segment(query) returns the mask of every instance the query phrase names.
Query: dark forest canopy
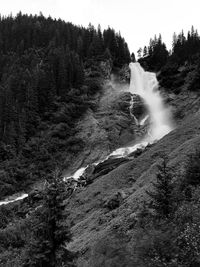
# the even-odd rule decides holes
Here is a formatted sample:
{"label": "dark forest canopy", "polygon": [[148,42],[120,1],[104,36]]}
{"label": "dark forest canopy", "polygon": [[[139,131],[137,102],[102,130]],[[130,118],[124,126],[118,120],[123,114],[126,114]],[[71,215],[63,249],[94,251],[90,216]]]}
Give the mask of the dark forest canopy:
{"label": "dark forest canopy", "polygon": [[178,34],[174,33],[173,38],[171,51],[167,51],[166,46],[162,39],[161,35],[157,38],[156,36],[150,40],[149,46],[145,46],[144,49],[139,48],[138,53],[139,61],[146,70],[153,71],[157,72],[160,85],[169,91],[173,92],[177,94],[185,90],[199,92],[200,76],[200,37],[196,29],[192,26],[190,31],[185,35],[183,31]]}
{"label": "dark forest canopy", "polygon": [[81,117],[88,108],[94,108],[93,98],[101,89],[105,74],[105,66],[112,68],[119,68],[130,61],[130,55],[128,47],[123,37],[110,28],[101,31],[100,25],[96,30],[90,23],[88,28],[81,27],[65,22],[60,19],[45,18],[42,14],[33,16],[20,13],[15,17],[0,17],[0,189],[1,197],[14,191],[33,181],[42,177],[48,172],[54,168],[55,162],[62,162],[69,151],[76,144],[75,154],[83,144],[73,139],[75,122]]}
{"label": "dark forest canopy", "polygon": [[6,54],[9,52],[14,52],[18,54],[21,54],[28,49],[32,48],[37,49],[46,48],[47,52],[56,47],[62,47],[66,48],[66,46],[71,50],[77,53],[82,60],[96,56],[100,60],[106,51],[108,49],[115,64],[120,66],[129,61],[130,55],[127,44],[120,34],[111,29],[110,27],[102,32],[100,24],[96,30],[93,25],[89,24],[88,28],[73,25],[72,23],[66,22],[60,19],[58,20],[50,18],[52,17],[45,18],[42,14],[33,16],[31,15],[24,15],[20,13],[15,17],[10,16],[8,17],[0,17],[0,47],[1,53]]}
{"label": "dark forest canopy", "polygon": [[169,60],[175,62],[179,65],[183,64],[187,60],[191,61],[196,54],[200,52],[200,37],[196,29],[192,26],[190,32],[189,30],[186,36],[182,30],[179,34],[174,33],[172,41],[172,50],[168,51],[165,44],[162,40],[161,33],[158,38],[155,34],[154,39],[150,39],[149,45],[139,49],[138,52],[139,61],[146,62],[148,68],[155,70],[160,70]]}

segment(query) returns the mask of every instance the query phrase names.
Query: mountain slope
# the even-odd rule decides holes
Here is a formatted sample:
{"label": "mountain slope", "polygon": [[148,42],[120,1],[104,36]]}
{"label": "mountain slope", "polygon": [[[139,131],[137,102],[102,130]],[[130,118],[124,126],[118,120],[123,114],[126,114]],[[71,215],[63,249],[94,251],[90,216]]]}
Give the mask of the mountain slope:
{"label": "mountain slope", "polygon": [[[173,168],[174,172],[180,173],[184,171],[185,163],[189,154],[191,154],[200,144],[200,115],[198,111],[195,115],[188,116],[177,128],[144,152],[138,157],[127,163],[123,164],[108,174],[97,179],[89,186],[75,193],[71,198],[69,202],[69,208],[72,212],[70,216],[74,223],[72,230],[74,236],[74,240],[69,247],[76,251],[80,251],[82,255],[78,266],[91,266],[91,261],[95,263],[95,258],[104,258],[104,262],[109,260],[110,255],[104,255],[102,251],[94,251],[95,245],[102,243],[106,236],[111,236],[121,231],[125,237],[124,241],[127,248],[131,237],[130,227],[134,220],[134,213],[138,211],[138,208],[147,197],[145,190],[150,189],[151,183],[155,179],[157,171],[157,166],[163,155],[167,155],[169,166]],[[131,266],[131,253],[123,250],[119,237],[113,237],[116,244],[114,250],[124,253],[128,253],[129,263]],[[110,210],[104,203],[110,199],[116,199],[116,195],[120,195],[118,204],[115,208]],[[118,266],[117,259],[113,259],[112,264]],[[93,266],[112,266],[104,264],[97,264]]]}

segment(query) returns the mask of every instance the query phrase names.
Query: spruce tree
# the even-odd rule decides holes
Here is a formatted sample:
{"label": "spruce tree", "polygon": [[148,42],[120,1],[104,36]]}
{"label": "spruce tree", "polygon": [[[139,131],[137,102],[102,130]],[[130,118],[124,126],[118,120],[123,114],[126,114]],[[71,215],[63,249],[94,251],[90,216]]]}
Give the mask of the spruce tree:
{"label": "spruce tree", "polygon": [[152,207],[155,213],[157,219],[167,219],[173,214],[175,206],[174,187],[172,181],[173,177],[171,173],[169,168],[167,166],[167,162],[165,157],[160,165],[158,165],[158,170],[159,170],[156,177],[156,182],[153,183],[153,192],[151,192],[147,191],[147,193],[150,197],[152,201]]}
{"label": "spruce tree", "polygon": [[58,171],[57,171],[50,178],[45,190],[44,195],[42,206],[37,209],[31,217],[31,225],[30,229],[32,233],[29,241],[27,247],[25,262],[23,266],[26,267],[59,267],[64,266],[71,267],[75,266],[73,262],[75,254],[66,249],[66,243],[71,242],[71,234],[69,228],[69,224],[67,220],[66,206],[64,202],[69,195],[65,184]]}

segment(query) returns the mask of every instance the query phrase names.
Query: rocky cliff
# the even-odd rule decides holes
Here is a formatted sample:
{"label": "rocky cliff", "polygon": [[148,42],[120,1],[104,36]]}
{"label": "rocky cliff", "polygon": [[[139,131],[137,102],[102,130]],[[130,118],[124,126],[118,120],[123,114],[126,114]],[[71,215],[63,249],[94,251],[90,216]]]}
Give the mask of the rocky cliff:
{"label": "rocky cliff", "polygon": [[[134,95],[132,96],[127,90],[127,84],[122,83],[116,86],[111,80],[107,80],[102,93],[96,100],[96,106],[94,110],[89,110],[77,124],[76,129],[76,138],[82,141],[84,145],[82,151],[77,155],[70,155],[66,158],[66,162],[70,162],[70,165],[66,172],[66,175],[73,172],[79,168],[95,162],[98,162],[104,159],[114,150],[131,142],[135,142],[147,133],[147,124],[141,125],[141,126],[137,124],[137,119],[141,119],[145,117],[147,109],[142,99],[138,96]],[[131,108],[131,102],[134,103]]]}

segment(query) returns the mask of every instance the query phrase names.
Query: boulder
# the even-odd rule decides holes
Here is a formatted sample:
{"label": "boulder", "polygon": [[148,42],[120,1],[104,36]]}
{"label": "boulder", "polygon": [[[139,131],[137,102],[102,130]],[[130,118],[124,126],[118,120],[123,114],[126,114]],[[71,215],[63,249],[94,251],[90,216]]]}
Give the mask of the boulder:
{"label": "boulder", "polygon": [[103,175],[105,175],[120,165],[130,160],[127,158],[117,158],[111,157],[106,160],[102,162],[101,162],[97,165],[92,164],[87,167],[84,173],[80,178],[78,182],[84,186],[86,186],[90,184],[97,178]]}
{"label": "boulder", "polygon": [[142,118],[144,118],[148,113],[147,107],[143,99],[138,95],[134,94],[133,97],[133,104],[131,109],[131,113],[139,120]]}
{"label": "boulder", "polygon": [[96,177],[107,174],[108,173],[120,165],[130,160],[126,158],[117,158],[111,157],[109,158],[103,162],[99,163],[95,168],[93,172],[93,176],[94,174],[95,176]]}
{"label": "boulder", "polygon": [[130,109],[131,99],[133,102],[133,104],[131,108],[131,114],[135,116],[138,119],[144,118],[148,113],[147,107],[144,101],[140,96],[135,94],[133,95],[129,92],[124,92],[120,94],[117,99],[114,100],[113,107],[114,109],[119,110],[129,115],[130,113]]}
{"label": "boulder", "polygon": [[103,207],[108,209],[111,210],[115,209],[119,207],[123,200],[123,197],[120,191],[117,192],[109,197],[103,200]]}

